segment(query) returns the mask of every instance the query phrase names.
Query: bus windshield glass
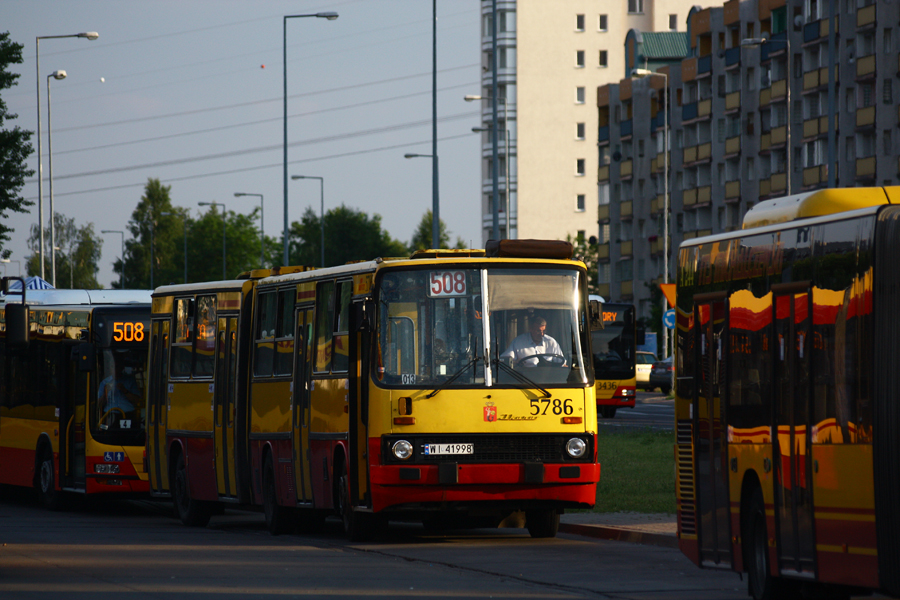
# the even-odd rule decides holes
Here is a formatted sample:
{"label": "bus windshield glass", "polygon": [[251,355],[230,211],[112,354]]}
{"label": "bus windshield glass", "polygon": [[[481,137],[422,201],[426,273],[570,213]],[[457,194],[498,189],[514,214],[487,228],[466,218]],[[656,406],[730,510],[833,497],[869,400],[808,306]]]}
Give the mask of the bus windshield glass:
{"label": "bus windshield glass", "polygon": [[602,317],[604,328],[592,331],[592,342],[593,362],[595,375],[598,380],[616,380],[629,379],[635,377],[635,345],[634,322],[634,307],[627,305],[618,305],[606,304],[603,308],[603,313]]}
{"label": "bus windshield glass", "polygon": [[147,356],[147,345],[136,347],[121,346],[114,348],[98,349],[97,388],[91,399],[91,431],[94,438],[102,443],[122,445],[140,445],[144,443],[145,394],[147,382],[146,372]]}
{"label": "bus windshield glass", "polygon": [[549,385],[584,385],[593,378],[589,361],[584,360],[588,340],[582,338],[580,324],[584,306],[584,282],[578,270],[559,268],[547,269],[521,268],[466,269],[448,265],[446,269],[391,271],[384,274],[379,284],[378,339],[376,377],[382,385],[444,388],[495,386],[532,388]]}

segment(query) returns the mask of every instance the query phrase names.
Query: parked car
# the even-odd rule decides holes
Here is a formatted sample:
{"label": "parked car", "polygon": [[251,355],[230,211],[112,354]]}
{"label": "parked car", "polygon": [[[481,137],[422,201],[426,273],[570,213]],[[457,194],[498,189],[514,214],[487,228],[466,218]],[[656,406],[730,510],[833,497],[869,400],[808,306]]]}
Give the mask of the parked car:
{"label": "parked car", "polygon": [[638,351],[636,354],[636,387],[651,389],[649,385],[649,378],[652,365],[657,361],[656,355],[650,352],[642,351]]}
{"label": "parked car", "polygon": [[654,362],[651,367],[648,384],[650,391],[658,387],[664,395],[668,395],[673,386],[674,380],[674,374],[673,357],[669,356],[668,358]]}

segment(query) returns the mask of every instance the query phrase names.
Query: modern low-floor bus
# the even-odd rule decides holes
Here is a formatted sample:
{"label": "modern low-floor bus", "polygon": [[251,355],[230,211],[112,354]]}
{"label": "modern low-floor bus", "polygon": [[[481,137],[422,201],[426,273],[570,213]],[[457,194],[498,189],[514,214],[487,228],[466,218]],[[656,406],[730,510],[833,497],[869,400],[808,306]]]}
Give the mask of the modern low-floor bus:
{"label": "modern low-floor bus", "polygon": [[389,519],[419,520],[431,526],[496,525],[513,512],[535,537],[554,537],[564,509],[592,507],[598,481],[596,404],[590,346],[590,319],[600,319],[587,300],[585,264],[571,260],[571,246],[563,242],[506,241],[488,251],[422,251],[405,258],[386,258],[323,269],[283,268],[277,272],[253,271],[234,281],[157,288],[153,301],[148,457],[152,495],[172,498],[183,522],[203,526],[218,507],[233,505],[261,505],[271,533],[313,525],[329,514],[339,515],[353,540],[377,533]]}
{"label": "modern low-floor bus", "polygon": [[134,290],[44,290],[8,291],[8,283],[16,278],[4,278],[0,307],[0,483],[35,488],[42,503],[50,509],[62,509],[73,496],[147,497],[149,486],[144,465],[146,368],[149,343],[150,291]]}
{"label": "modern low-floor bus", "polygon": [[[602,318],[591,334],[598,417],[614,418],[618,408],[623,407],[634,408],[636,397],[636,351],[637,335],[634,305],[619,303],[602,303]],[[591,296],[592,299],[601,300],[599,296]]]}
{"label": "modern low-floor bus", "polygon": [[679,249],[677,274],[676,435],[678,532],[681,549],[697,566],[748,572],[750,594],[755,598],[846,597],[860,590],[877,590],[900,596],[900,267],[900,187],[821,190],[758,203],[745,215],[743,230],[685,241]]}

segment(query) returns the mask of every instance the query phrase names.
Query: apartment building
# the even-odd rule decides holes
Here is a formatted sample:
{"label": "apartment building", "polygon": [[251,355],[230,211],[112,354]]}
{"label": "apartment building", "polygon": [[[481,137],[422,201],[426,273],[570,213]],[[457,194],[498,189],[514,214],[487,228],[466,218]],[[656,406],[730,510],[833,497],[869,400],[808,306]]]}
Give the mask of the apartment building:
{"label": "apartment building", "polygon": [[627,31],[684,33],[689,9],[696,5],[711,6],[715,2],[675,0],[623,0],[612,2],[573,0],[558,2],[543,0],[482,0],[482,146],[482,211],[483,241],[493,237],[493,166],[492,109],[494,49],[493,16],[496,5],[496,45],[498,116],[498,216],[500,237],[564,239],[568,236],[594,236],[597,229],[598,187],[596,177],[598,166],[597,138],[598,122],[596,91],[603,83],[617,82],[629,72],[625,65],[634,63],[635,57],[627,58],[623,46]]}
{"label": "apartment building", "polygon": [[[731,0],[719,6],[692,10],[687,17],[688,56],[676,63],[599,87],[597,94],[597,117],[609,125],[598,130],[599,158],[598,185],[601,294],[615,300],[636,303],[639,317],[649,317],[651,288],[662,281],[667,263],[673,281],[676,249],[684,239],[738,229],[747,210],[761,200],[827,187],[900,185],[900,39],[900,3],[865,0]],[[669,250],[663,245],[664,222],[669,221]]]}

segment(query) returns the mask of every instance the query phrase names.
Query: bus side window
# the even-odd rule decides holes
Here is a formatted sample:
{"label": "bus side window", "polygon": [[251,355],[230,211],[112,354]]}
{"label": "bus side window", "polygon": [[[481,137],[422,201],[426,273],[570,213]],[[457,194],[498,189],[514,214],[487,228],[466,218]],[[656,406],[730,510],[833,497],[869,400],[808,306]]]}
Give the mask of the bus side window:
{"label": "bus side window", "polygon": [[347,371],[349,367],[349,315],[352,292],[352,281],[345,281],[337,283],[338,291],[336,297],[338,304],[335,311],[333,363],[332,371]]}
{"label": "bus side window", "polygon": [[197,324],[197,329],[195,337],[194,360],[194,366],[193,373],[195,377],[213,377],[215,365],[215,346],[217,322],[216,313],[216,295],[198,296],[196,304],[198,315],[196,320]]}
{"label": "bus side window", "polygon": [[277,298],[274,292],[259,293],[257,305],[258,314],[256,320],[257,326],[254,365],[254,376],[271,376],[273,372],[276,311]]}
{"label": "bus side window", "polygon": [[192,349],[192,332],[194,307],[192,298],[180,298],[175,301],[175,334],[172,345],[171,356],[171,376],[176,377],[189,377],[191,373]]}
{"label": "bus side window", "polygon": [[316,373],[331,372],[332,358],[333,324],[335,285],[333,281],[318,282],[316,293],[316,314],[315,318],[316,326],[316,355],[314,367]]}
{"label": "bus side window", "polygon": [[294,319],[295,314],[294,303],[296,293],[294,287],[278,291],[278,314],[276,334],[274,370],[275,375],[288,375],[292,374],[294,343],[293,337],[295,328]]}

